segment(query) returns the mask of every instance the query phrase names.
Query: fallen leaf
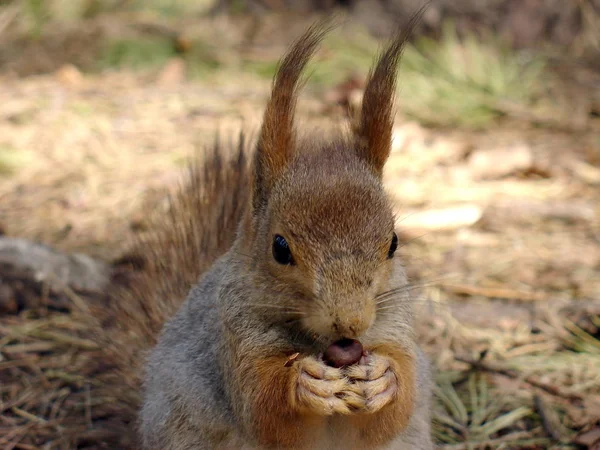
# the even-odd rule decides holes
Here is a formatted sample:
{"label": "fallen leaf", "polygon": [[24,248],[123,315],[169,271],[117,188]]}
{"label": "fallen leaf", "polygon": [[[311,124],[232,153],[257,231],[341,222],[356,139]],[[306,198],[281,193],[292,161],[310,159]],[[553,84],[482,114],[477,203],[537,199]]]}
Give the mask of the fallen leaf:
{"label": "fallen leaf", "polygon": [[157,83],[161,85],[167,85],[178,84],[185,80],[186,71],[186,67],[185,62],[182,58],[176,57],[169,60],[158,76]]}
{"label": "fallen leaf", "polygon": [[426,230],[451,230],[475,224],[482,217],[483,209],[476,205],[465,205],[441,209],[415,212],[398,218],[397,224],[401,229]]}
{"label": "fallen leaf", "polygon": [[532,224],[548,220],[560,220],[568,223],[589,222],[595,222],[596,216],[593,205],[586,201],[577,200],[561,201],[547,201],[513,200],[511,201],[497,202],[487,207],[484,213],[484,220],[493,223],[501,223],[508,220],[513,223]]}
{"label": "fallen leaf", "polygon": [[594,449],[600,447],[600,427],[596,427],[586,432],[582,433],[575,437],[574,442],[576,444],[585,446],[590,449]]}
{"label": "fallen leaf", "polygon": [[331,103],[345,107],[356,106],[357,98],[360,103],[360,99],[362,96],[362,90],[364,86],[364,79],[358,75],[352,75],[334,87],[325,94],[325,100],[327,103]]}
{"label": "fallen leaf", "polygon": [[59,82],[65,85],[72,86],[77,86],[81,84],[83,80],[83,74],[74,65],[70,64],[66,64],[58,69],[55,73],[55,75]]}
{"label": "fallen leaf", "polygon": [[410,148],[413,144],[417,145],[419,151],[423,149],[424,143],[427,138],[426,132],[422,126],[416,122],[408,122],[394,128],[392,134],[392,153],[396,152],[400,152]]}
{"label": "fallen leaf", "polygon": [[572,172],[576,176],[582,181],[588,184],[595,185],[600,184],[600,169],[593,166],[584,162],[576,160],[572,160],[569,165]]}
{"label": "fallen leaf", "polygon": [[533,165],[533,155],[530,147],[525,144],[519,144],[506,148],[502,148],[491,150],[477,150],[472,153],[468,160],[468,165],[471,171],[472,175],[475,179],[496,179],[531,169]]}

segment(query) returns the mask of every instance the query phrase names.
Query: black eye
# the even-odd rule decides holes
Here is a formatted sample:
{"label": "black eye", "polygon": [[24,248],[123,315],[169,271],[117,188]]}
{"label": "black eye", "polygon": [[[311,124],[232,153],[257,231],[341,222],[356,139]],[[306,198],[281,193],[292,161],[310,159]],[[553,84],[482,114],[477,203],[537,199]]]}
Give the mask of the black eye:
{"label": "black eye", "polygon": [[397,233],[393,233],[392,241],[388,253],[388,259],[392,259],[397,248],[398,244],[398,238],[396,234]]}
{"label": "black eye", "polygon": [[285,238],[279,235],[275,235],[273,242],[272,249],[274,259],[280,264],[285,265],[294,265],[294,260],[290,250],[287,242]]}

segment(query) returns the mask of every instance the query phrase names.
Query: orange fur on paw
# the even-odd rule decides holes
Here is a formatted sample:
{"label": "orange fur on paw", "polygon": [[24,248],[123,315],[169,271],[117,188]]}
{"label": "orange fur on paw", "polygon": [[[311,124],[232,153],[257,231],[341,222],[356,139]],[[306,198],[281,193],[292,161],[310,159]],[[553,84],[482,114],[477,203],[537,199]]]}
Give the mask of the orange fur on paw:
{"label": "orange fur on paw", "polygon": [[322,418],[315,415],[304,415],[299,412],[293,401],[292,393],[295,393],[299,373],[297,369],[286,364],[288,357],[283,356],[266,358],[256,362],[254,366],[259,384],[256,388],[253,400],[254,429],[259,443],[268,448],[301,448],[306,440],[306,434],[323,422]]}
{"label": "orange fur on paw", "polygon": [[[387,358],[389,364],[380,365],[371,370],[382,372],[377,374],[376,378],[380,378],[376,382],[370,383],[369,388],[375,392],[366,392],[366,397],[373,396],[374,403],[367,402],[364,412],[350,417],[352,424],[359,432],[361,439],[366,443],[381,445],[390,441],[407,426],[413,412],[415,400],[415,363],[413,355],[400,347],[390,344],[385,344],[371,348],[369,352],[380,357]],[[390,384],[389,376],[395,376],[396,380],[392,380],[397,386],[394,396],[390,400],[386,399],[383,405],[376,403],[382,401],[382,396],[373,395],[384,391]],[[361,384],[360,377],[356,383]],[[353,375],[351,370],[348,375]]]}

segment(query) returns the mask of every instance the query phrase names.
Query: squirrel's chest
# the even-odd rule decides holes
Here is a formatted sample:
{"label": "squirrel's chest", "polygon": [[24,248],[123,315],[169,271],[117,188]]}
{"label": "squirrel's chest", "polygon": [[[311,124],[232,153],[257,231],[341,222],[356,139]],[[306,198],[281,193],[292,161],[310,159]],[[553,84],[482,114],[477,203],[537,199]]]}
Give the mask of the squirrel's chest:
{"label": "squirrel's chest", "polygon": [[330,418],[324,432],[320,437],[316,443],[306,448],[312,450],[416,450],[416,446],[408,441],[402,432],[389,443],[382,445],[376,445],[372,442],[367,441],[360,434],[358,430],[349,425],[345,417],[339,417]]}
{"label": "squirrel's chest", "polygon": [[347,417],[333,417],[328,419],[326,425],[318,432],[313,435],[312,443],[306,448],[312,450],[385,450],[398,448],[393,446],[389,447],[374,446],[373,443],[366,441],[360,434],[357,429],[348,424]]}
{"label": "squirrel's chest", "polygon": [[[357,430],[350,427],[344,417],[338,417],[334,418],[329,418],[324,426],[319,429],[311,429],[306,435],[302,443],[298,446],[297,450],[414,450],[414,447],[404,445],[400,437],[390,444],[383,446],[376,446],[369,442],[366,442],[359,434]],[[243,443],[243,439],[241,439],[230,442],[226,449],[251,450],[264,450],[266,449],[253,447]]]}

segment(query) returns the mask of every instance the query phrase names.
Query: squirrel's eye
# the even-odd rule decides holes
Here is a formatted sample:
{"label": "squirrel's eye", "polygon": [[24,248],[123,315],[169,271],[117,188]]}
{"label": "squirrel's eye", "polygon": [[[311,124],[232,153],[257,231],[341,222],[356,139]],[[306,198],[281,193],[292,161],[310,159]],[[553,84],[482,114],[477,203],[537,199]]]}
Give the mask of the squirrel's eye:
{"label": "squirrel's eye", "polygon": [[393,233],[392,241],[387,255],[388,259],[394,258],[393,257],[398,245],[398,238],[396,234],[397,233]]}
{"label": "squirrel's eye", "polygon": [[272,249],[274,259],[280,264],[285,265],[294,265],[294,260],[290,250],[287,242],[285,238],[279,235],[275,235],[273,242]]}

